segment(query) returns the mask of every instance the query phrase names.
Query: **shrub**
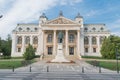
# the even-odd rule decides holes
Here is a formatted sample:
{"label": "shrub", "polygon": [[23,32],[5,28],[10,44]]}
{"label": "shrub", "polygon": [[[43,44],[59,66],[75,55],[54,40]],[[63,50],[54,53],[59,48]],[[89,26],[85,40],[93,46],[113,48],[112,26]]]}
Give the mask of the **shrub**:
{"label": "shrub", "polygon": [[33,46],[29,44],[29,45],[26,49],[25,54],[24,52],[23,56],[25,59],[26,60],[30,60],[34,58],[35,58],[35,51],[33,47],[31,47]]}
{"label": "shrub", "polygon": [[11,56],[3,56],[3,59],[11,59]]}

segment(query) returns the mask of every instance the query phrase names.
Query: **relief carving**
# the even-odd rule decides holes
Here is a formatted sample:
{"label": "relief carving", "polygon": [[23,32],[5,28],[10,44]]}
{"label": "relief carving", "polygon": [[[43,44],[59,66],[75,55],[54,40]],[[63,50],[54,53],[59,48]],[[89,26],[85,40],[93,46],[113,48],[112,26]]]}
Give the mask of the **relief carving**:
{"label": "relief carving", "polygon": [[61,18],[57,19],[53,21],[48,22],[47,24],[74,24],[74,22],[68,20],[62,19],[64,18]]}

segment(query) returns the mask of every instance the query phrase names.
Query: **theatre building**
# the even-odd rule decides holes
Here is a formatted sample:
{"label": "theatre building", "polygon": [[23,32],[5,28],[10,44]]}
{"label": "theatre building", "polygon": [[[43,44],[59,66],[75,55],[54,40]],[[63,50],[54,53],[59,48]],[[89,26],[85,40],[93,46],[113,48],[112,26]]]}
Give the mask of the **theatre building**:
{"label": "theatre building", "polygon": [[44,13],[39,17],[39,19],[38,24],[27,24],[21,23],[23,24],[17,24],[16,28],[13,30],[12,35],[12,53],[11,55],[15,57],[22,56],[28,46],[28,44],[31,44],[34,48],[36,52],[34,53],[37,55],[43,55],[47,57],[55,57],[57,53],[58,39],[58,33],[61,32],[62,32],[63,36],[62,43],[63,49],[63,53],[65,57],[71,57],[90,56],[101,56],[100,51],[102,43],[104,38],[109,36],[110,34],[109,30],[106,28],[105,24],[84,24],[84,20],[82,16],[78,13],[75,17],[74,19],[69,19],[64,16],[62,12],[60,12],[57,18],[50,20],[48,19]]}

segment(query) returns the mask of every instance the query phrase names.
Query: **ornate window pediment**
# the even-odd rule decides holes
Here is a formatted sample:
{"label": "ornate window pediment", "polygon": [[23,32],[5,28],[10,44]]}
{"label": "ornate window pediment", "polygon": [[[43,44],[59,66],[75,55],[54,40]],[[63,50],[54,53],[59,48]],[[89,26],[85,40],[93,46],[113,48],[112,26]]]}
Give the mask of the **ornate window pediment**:
{"label": "ornate window pediment", "polygon": [[33,44],[38,44],[38,37],[36,35],[33,39]]}
{"label": "ornate window pediment", "polygon": [[30,37],[28,35],[25,40],[26,45],[27,44],[30,44]]}
{"label": "ornate window pediment", "polygon": [[17,40],[17,44],[22,44],[22,37],[20,35]]}
{"label": "ornate window pediment", "polygon": [[88,45],[89,44],[89,40],[87,36],[85,36],[84,39],[84,44]]}
{"label": "ornate window pediment", "polygon": [[92,43],[93,45],[97,44],[97,42],[96,37],[92,37]]}

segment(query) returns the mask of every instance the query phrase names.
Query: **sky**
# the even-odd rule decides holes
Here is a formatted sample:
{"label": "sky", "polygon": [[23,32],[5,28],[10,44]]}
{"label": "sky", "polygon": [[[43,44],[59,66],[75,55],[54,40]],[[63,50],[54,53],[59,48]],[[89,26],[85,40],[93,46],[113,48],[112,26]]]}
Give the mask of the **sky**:
{"label": "sky", "polygon": [[15,29],[18,23],[38,23],[39,21],[39,16],[43,13],[45,13],[49,20],[53,19],[57,17],[58,17],[59,12],[62,11],[64,16],[73,20],[77,14],[79,12],[81,16],[83,16],[85,25],[86,24],[93,24],[102,23],[106,24],[106,28],[107,27],[109,31],[110,29],[111,34],[114,34],[120,36],[120,0],[0,0],[0,15],[4,15],[2,16],[4,17],[0,18],[0,36],[2,39],[6,39],[8,34],[12,34],[12,30]]}

